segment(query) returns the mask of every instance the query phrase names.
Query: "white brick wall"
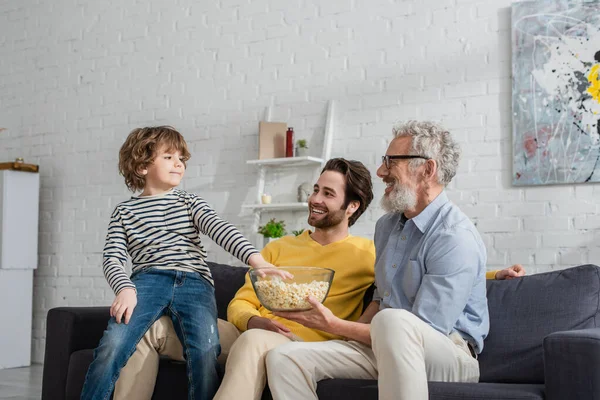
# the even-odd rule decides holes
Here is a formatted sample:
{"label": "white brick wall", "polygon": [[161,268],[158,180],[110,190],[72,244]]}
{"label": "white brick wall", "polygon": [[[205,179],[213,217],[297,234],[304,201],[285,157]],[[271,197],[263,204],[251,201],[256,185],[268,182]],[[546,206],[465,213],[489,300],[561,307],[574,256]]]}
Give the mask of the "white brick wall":
{"label": "white brick wall", "polygon": [[[312,154],[319,155],[328,98],[339,100],[332,155],[364,160],[373,173],[389,139],[392,121],[403,118],[428,118],[441,120],[456,136],[465,150],[460,172],[450,187],[450,195],[478,225],[488,248],[490,269],[521,261],[533,273],[585,262],[598,262],[597,231],[600,187],[591,185],[520,188],[511,186],[510,43],[510,1],[475,0],[352,0],[230,0],[66,1],[5,0],[0,6],[0,125],[9,129],[0,134],[0,162],[20,156],[41,166],[40,263],[35,275],[33,360],[43,361],[46,310],[65,305],[108,305],[113,297],[100,271],[102,245],[111,209],[128,195],[116,168],[117,152],[129,130],[140,125],[173,124],[184,133],[194,154],[183,187],[206,197],[219,212],[249,234],[252,217],[241,212],[240,203],[254,200],[255,170],[244,163],[257,154],[257,125],[271,101],[275,105],[273,119],[286,121],[295,128],[298,138],[309,138]],[[275,172],[269,189],[276,199],[294,198],[297,185],[311,178],[312,170],[289,175]],[[377,200],[352,231],[358,235],[371,236],[380,211]],[[291,230],[304,226],[304,213],[281,214]],[[212,260],[231,261],[231,257],[209,244]],[[376,198],[381,197],[383,186],[376,180]]]}

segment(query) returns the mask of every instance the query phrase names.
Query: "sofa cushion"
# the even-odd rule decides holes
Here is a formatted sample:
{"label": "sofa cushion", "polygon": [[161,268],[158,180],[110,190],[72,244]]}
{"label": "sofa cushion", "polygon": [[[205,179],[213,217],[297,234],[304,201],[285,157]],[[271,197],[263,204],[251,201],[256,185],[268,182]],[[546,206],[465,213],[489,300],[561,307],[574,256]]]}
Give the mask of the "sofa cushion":
{"label": "sofa cushion", "polygon": [[[464,399],[479,400],[499,400],[503,399],[518,400],[544,400],[544,385],[483,383],[455,383],[429,382],[429,400],[460,400]],[[320,400],[355,400],[377,399],[377,380],[333,379],[319,382],[317,388],[317,393]]]}
{"label": "sofa cushion", "polygon": [[568,330],[589,328],[598,326],[600,291],[600,268],[594,265],[584,265],[568,269],[527,276],[519,279],[500,281],[487,281],[487,293],[490,318],[490,332],[484,343],[484,350],[479,357],[481,382],[544,383],[543,352],[543,338],[553,332]]}
{"label": "sofa cushion", "polygon": [[66,394],[65,400],[71,400],[80,399],[87,371],[93,359],[93,349],[86,349],[77,351],[71,354],[67,373]]}
{"label": "sofa cushion", "polygon": [[250,269],[247,267],[236,267],[224,264],[220,264],[212,262],[207,262],[208,267],[210,268],[213,279],[215,283],[215,294],[218,312],[218,317],[227,321],[227,307],[229,303],[233,298],[238,289],[244,284],[246,272]]}

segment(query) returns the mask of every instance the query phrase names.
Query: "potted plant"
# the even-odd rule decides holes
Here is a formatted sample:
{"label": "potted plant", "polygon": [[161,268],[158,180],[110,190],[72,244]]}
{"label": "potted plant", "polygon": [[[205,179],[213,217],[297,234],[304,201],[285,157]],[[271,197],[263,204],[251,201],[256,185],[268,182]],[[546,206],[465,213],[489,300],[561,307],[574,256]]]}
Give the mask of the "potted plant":
{"label": "potted plant", "polygon": [[275,218],[271,218],[264,226],[259,226],[258,233],[263,235],[264,241],[265,246],[270,240],[282,237],[287,234],[285,227],[285,221],[276,221]]}
{"label": "potted plant", "polygon": [[307,140],[305,139],[301,139],[296,141],[296,155],[297,157],[301,157],[308,156],[308,147]]}
{"label": "potted plant", "polygon": [[296,236],[297,236],[301,235],[304,231],[306,229],[302,229],[298,230],[293,230],[292,233]]}

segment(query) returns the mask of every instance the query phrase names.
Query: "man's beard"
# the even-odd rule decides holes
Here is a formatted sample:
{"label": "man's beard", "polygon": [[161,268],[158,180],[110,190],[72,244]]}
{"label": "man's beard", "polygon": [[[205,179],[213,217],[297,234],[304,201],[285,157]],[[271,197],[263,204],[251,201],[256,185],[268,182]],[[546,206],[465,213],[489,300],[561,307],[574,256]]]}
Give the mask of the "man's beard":
{"label": "man's beard", "polygon": [[341,209],[337,211],[333,212],[326,211],[328,212],[325,218],[312,221],[310,213],[308,219],[308,224],[316,228],[328,228],[339,225],[344,219],[345,213],[345,209]]}
{"label": "man's beard", "polygon": [[380,202],[381,205],[384,210],[389,213],[402,213],[406,211],[415,209],[417,204],[417,192],[412,188],[399,184],[396,182],[392,191],[388,195],[384,194]]}

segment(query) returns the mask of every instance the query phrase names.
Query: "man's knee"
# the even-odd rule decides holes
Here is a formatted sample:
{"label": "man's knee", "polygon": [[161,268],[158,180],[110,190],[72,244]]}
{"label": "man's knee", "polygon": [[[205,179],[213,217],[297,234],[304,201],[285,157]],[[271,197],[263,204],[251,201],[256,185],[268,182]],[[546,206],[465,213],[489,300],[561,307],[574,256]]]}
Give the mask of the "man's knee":
{"label": "man's knee", "polygon": [[371,322],[370,330],[372,339],[373,338],[395,337],[395,340],[402,336],[412,333],[414,329],[414,325],[419,318],[409,311],[400,309],[384,309],[376,314]]}
{"label": "man's knee", "polygon": [[235,340],[231,349],[231,353],[236,352],[244,351],[245,352],[251,351],[255,351],[266,346],[269,342],[268,338],[270,331],[266,331],[261,329],[251,329],[244,332]]}
{"label": "man's knee", "polygon": [[220,342],[223,349],[227,349],[228,350],[241,334],[239,330],[231,323],[221,319],[218,319],[217,324],[217,328],[219,335]]}
{"label": "man's knee", "polygon": [[276,374],[277,372],[287,368],[290,364],[291,359],[290,356],[292,356],[296,346],[293,346],[297,343],[291,343],[287,344],[284,344],[274,348],[267,352],[266,359],[265,361],[267,370],[270,376]]}

